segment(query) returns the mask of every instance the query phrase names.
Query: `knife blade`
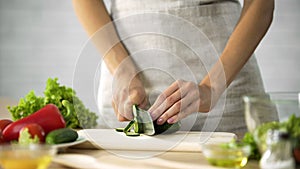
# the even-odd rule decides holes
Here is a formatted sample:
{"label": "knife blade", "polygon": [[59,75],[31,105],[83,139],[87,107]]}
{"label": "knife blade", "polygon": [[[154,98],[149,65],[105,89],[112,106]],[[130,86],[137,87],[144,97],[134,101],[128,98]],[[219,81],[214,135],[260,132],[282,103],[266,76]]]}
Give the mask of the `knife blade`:
{"label": "knife blade", "polygon": [[139,109],[137,105],[133,105],[133,114],[134,118],[137,122],[137,123],[142,125],[143,134],[148,135],[153,135],[155,134],[155,130],[153,122],[152,117],[151,117],[149,112],[140,108]]}

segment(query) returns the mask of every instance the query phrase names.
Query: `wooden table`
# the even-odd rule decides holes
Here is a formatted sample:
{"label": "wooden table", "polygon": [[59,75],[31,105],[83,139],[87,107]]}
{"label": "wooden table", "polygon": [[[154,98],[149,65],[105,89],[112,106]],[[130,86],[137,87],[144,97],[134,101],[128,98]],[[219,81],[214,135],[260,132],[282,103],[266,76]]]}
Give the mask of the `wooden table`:
{"label": "wooden table", "polygon": [[[210,166],[202,154],[202,153],[178,152],[167,152],[158,156],[150,158],[144,159],[129,159],[123,158],[104,150],[74,150],[76,149],[70,150],[64,153],[71,153],[86,154],[95,157],[100,164],[104,164],[105,166],[104,168],[114,168],[112,169],[119,168],[128,168],[132,169],[137,168],[143,168],[147,169],[153,168],[157,169],[164,168],[186,168],[184,169],[192,168],[215,169],[222,169],[219,167]],[[246,165],[245,169],[258,169],[258,161],[251,161]],[[69,168],[69,167],[58,164],[54,162],[48,167],[51,169],[65,169]],[[86,168],[89,169],[88,165]],[[98,167],[101,168],[101,166]]]}
{"label": "wooden table", "polygon": [[[121,168],[128,168],[133,169],[137,168],[150,169],[154,168],[156,169],[175,168],[194,169],[192,168],[215,169],[221,169],[223,168],[213,166],[208,163],[201,152],[165,152],[153,157],[149,158],[137,159],[127,158],[121,157],[111,152],[111,151],[95,149],[81,149],[83,148],[77,149],[75,145],[75,147],[71,147],[66,149],[57,155],[72,154],[82,154],[91,156],[95,158],[99,164],[99,168],[101,168],[101,164],[103,164],[103,168],[114,168],[112,169]],[[249,161],[245,168],[246,169],[259,169],[258,161]],[[53,162],[50,167],[50,169],[67,169],[68,167]],[[85,144],[90,144],[88,143],[82,143]],[[85,168],[89,168],[88,166]]]}

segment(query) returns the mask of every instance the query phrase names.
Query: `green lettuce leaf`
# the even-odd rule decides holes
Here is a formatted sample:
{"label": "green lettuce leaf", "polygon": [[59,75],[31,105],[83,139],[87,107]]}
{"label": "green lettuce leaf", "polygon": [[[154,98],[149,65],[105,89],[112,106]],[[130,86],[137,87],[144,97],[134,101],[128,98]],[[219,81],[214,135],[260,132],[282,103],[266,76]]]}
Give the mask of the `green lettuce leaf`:
{"label": "green lettuce leaf", "polygon": [[[31,114],[37,111],[46,105],[51,103],[56,105],[58,107],[66,122],[67,127],[72,128],[91,128],[97,126],[97,115],[93,112],[90,111],[76,95],[76,93],[73,89],[59,84],[57,78],[51,79],[50,77],[47,82],[43,97],[37,96],[34,91],[30,91],[25,97],[20,99],[18,105],[10,107],[9,105],[8,109],[12,116],[13,120],[17,120],[26,117]],[[66,102],[65,106],[62,102]]]}
{"label": "green lettuce leaf", "polygon": [[19,137],[18,143],[22,145],[36,144],[40,143],[40,141],[37,135],[34,136],[34,138],[31,138],[31,134],[29,132],[28,128],[24,128],[26,129],[21,130]]}

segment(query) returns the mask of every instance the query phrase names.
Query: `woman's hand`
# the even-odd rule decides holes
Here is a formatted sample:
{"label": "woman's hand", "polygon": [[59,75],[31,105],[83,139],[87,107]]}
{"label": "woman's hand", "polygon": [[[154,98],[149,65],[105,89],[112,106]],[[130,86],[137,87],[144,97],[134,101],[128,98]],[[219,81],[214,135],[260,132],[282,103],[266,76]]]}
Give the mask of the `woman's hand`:
{"label": "woman's hand", "polygon": [[132,110],[132,105],[136,104],[137,105],[142,108],[146,107],[148,103],[146,93],[143,85],[137,74],[136,75],[132,75],[128,74],[128,72],[121,71],[114,76],[113,87],[113,96],[112,105],[119,121],[124,121],[131,120],[133,119]]}
{"label": "woman's hand", "polygon": [[169,124],[175,123],[180,120],[193,113],[198,112],[209,112],[211,105],[211,93],[210,88],[203,85],[199,85],[193,82],[178,80],[172,84],[160,95],[158,97],[154,104],[153,104],[149,110],[153,119],[157,119],[157,124],[160,125],[166,122],[171,123]]}

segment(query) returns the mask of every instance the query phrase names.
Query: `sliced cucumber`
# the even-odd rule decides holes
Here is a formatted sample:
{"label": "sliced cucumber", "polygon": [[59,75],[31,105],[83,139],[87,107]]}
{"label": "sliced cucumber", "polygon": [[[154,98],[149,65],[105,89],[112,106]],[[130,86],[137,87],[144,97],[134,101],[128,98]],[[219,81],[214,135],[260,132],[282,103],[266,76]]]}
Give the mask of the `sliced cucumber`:
{"label": "sliced cucumber", "polygon": [[140,136],[140,133],[131,132],[127,132],[126,135],[127,136]]}
{"label": "sliced cucumber", "polygon": [[[133,111],[134,119],[131,121],[129,123],[124,129],[122,128],[116,128],[115,130],[118,132],[122,132],[122,131],[128,136],[139,136],[139,135],[144,133],[144,128],[143,123],[138,123],[142,121],[140,118],[141,118],[139,115],[139,111],[140,111],[137,105],[133,105]],[[168,134],[173,133],[179,130],[181,126],[180,122],[179,122],[172,124],[167,123],[167,122],[162,125],[157,125],[156,121],[152,122],[154,123],[155,134]]]}
{"label": "sliced cucumber", "polygon": [[161,125],[157,125],[156,121],[154,122],[155,134],[170,134],[175,132],[179,130],[181,126],[180,122],[179,122],[172,124],[167,123],[167,122]]}
{"label": "sliced cucumber", "polygon": [[124,128],[116,128],[114,129],[118,132],[124,132]]}
{"label": "sliced cucumber", "polygon": [[135,120],[131,120],[133,121],[130,121],[128,125],[125,127],[123,132],[125,133],[130,132],[130,131],[133,126],[135,122]]}
{"label": "sliced cucumber", "polygon": [[139,133],[144,133],[144,130],[143,123],[139,123],[139,121],[142,121],[138,119],[141,117],[137,116],[135,119],[135,122],[133,128],[134,128],[134,132]]}
{"label": "sliced cucumber", "polygon": [[134,126],[134,132],[137,133],[144,133],[144,128],[143,123],[139,123],[142,121],[140,116],[139,115],[139,110],[137,106],[138,105],[133,105],[133,114],[135,118],[134,117],[135,122],[133,128]]}

